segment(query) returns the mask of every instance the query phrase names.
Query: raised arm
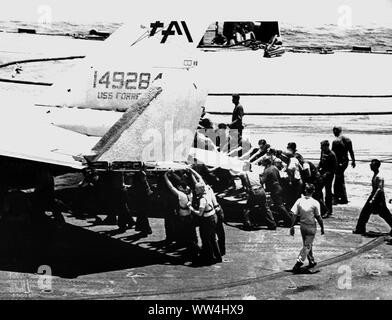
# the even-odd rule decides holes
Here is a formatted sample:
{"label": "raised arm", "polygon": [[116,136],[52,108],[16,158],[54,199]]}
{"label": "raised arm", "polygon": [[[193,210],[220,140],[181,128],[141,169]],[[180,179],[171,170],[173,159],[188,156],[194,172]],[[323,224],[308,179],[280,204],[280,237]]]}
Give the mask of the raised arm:
{"label": "raised arm", "polygon": [[255,159],[256,160],[251,161],[251,163],[253,166],[258,165],[263,162],[263,160],[267,159],[265,158],[269,156],[265,155],[264,155],[260,157]]}
{"label": "raised arm", "polygon": [[142,172],[142,176],[141,181],[142,179],[142,184],[144,188],[147,195],[151,195],[153,193],[148,182],[146,173],[143,170]]}
{"label": "raised arm", "polygon": [[[253,150],[254,149],[251,149],[243,155],[238,159],[243,160],[244,160],[248,157],[249,157]],[[252,158],[249,158],[249,161],[251,161],[250,159]]]}
{"label": "raised arm", "polygon": [[194,170],[195,169],[189,168],[190,171],[192,175],[192,178],[195,183],[198,182],[203,183],[205,186],[206,184],[204,180],[199,173]]}
{"label": "raised arm", "polygon": [[174,187],[170,180],[168,176],[168,172],[167,171],[164,175],[165,180],[168,187],[177,197],[179,194],[178,190]]}
{"label": "raised arm", "polygon": [[229,156],[230,156],[236,152],[240,151],[241,149],[242,151],[242,146],[240,146],[232,150],[228,153],[226,154]]}
{"label": "raised arm", "polygon": [[[250,157],[249,160],[251,162],[259,156],[261,152],[260,148],[259,150]],[[249,152],[251,152],[250,150]]]}

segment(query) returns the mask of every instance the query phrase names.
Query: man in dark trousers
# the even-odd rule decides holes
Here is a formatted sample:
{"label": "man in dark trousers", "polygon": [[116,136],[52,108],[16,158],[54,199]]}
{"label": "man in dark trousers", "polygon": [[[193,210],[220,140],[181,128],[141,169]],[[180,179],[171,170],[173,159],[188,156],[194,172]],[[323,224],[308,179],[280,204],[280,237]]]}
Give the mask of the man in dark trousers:
{"label": "man in dark trousers", "polygon": [[262,163],[265,167],[264,171],[261,178],[262,181],[265,186],[265,190],[271,193],[271,197],[273,202],[275,211],[279,214],[279,217],[283,219],[286,227],[290,227],[292,219],[290,215],[284,205],[283,200],[283,196],[282,194],[283,190],[280,184],[280,175],[279,170],[276,166],[272,164],[271,158],[265,158]]}
{"label": "man in dark trousers", "polygon": [[199,227],[200,237],[202,242],[201,259],[199,262],[203,265],[209,265],[217,263],[222,262],[222,258],[220,250],[218,244],[216,240],[216,228],[218,219],[214,207],[214,203],[212,198],[212,194],[206,191],[206,187],[204,183],[198,182],[195,186],[195,194],[198,199],[198,208],[196,209],[190,205],[189,208],[192,213],[197,216],[200,217],[199,222]]}
{"label": "man in dark trousers", "polygon": [[[387,222],[392,229],[392,217],[392,216],[389,210],[386,205],[385,195],[384,190],[384,181],[383,177],[379,175],[379,169],[382,163],[377,159],[373,159],[370,164],[370,168],[373,172],[372,183],[372,191],[366,203],[361,212],[355,229],[352,233],[359,234],[366,234],[366,225],[369,219],[371,214],[377,214]],[[391,230],[390,234],[392,235],[392,230]]]}
{"label": "man in dark trousers", "polygon": [[147,215],[148,213],[151,196],[153,193],[148,182],[146,172],[143,170],[139,170],[141,171],[136,172],[133,178],[133,192],[134,198],[132,199],[137,213],[137,218],[135,227],[135,231],[141,232],[141,235],[145,237],[150,234],[152,234],[152,232]]}
{"label": "man in dark trousers", "polygon": [[315,190],[312,197],[320,203],[320,212],[323,217],[327,212],[328,214],[328,210],[324,202],[324,198],[322,188],[323,190],[323,180],[319,172],[317,167],[310,161],[306,160],[302,157],[298,158],[300,164],[302,168],[301,173],[301,178],[304,184],[308,183],[315,186]]}
{"label": "man in dark trousers", "polygon": [[[228,126],[230,129],[230,135],[232,144],[229,146],[233,149],[236,148],[242,144],[242,140],[243,122],[244,111],[243,106],[239,103],[240,99],[240,95],[238,94],[233,94],[232,97],[232,101],[235,107],[234,107],[232,115],[232,121]],[[238,156],[242,156],[242,152],[240,150]]]}
{"label": "man in dark trousers", "polygon": [[356,165],[354,153],[351,140],[347,137],[342,135],[342,128],[336,126],[333,128],[333,132],[336,138],[332,144],[332,150],[335,154],[337,159],[337,170],[335,175],[334,190],[335,203],[340,204],[347,204],[348,200],[345,185],[344,173],[348,166],[349,160],[348,154],[350,154],[351,159],[352,163],[351,164],[354,169]]}
{"label": "man in dark trousers", "polygon": [[100,208],[108,217],[101,223],[106,224],[113,224],[117,223],[119,228],[117,232],[122,233],[136,225],[127,204],[127,197],[124,184],[123,172],[107,171],[100,173],[97,185]]}
{"label": "man in dark trousers", "polygon": [[244,187],[247,191],[248,198],[245,210],[244,211],[244,229],[249,231],[253,229],[253,227],[250,221],[250,212],[256,207],[259,214],[260,214],[259,218],[263,217],[266,223],[269,230],[276,230],[277,226],[272,213],[267,203],[266,194],[262,184],[260,174],[260,170],[252,170],[252,165],[247,162],[247,166],[241,174],[243,183],[245,183]]}
{"label": "man in dark trousers", "polygon": [[320,143],[321,147],[321,153],[320,162],[318,166],[319,171],[322,179],[322,188],[325,188],[325,203],[327,208],[329,212],[324,215],[324,217],[328,217],[328,216],[332,215],[333,211],[332,206],[332,184],[337,168],[337,163],[336,156],[330,148],[329,140],[324,140]]}

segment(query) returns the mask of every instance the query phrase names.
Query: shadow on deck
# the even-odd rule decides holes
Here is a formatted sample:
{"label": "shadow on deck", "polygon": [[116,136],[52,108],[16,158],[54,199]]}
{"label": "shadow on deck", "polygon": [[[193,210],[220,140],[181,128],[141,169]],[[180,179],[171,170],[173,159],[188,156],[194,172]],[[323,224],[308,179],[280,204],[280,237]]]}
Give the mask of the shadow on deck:
{"label": "shadow on deck", "polygon": [[51,269],[53,275],[65,278],[72,278],[82,275],[119,270],[157,264],[171,263],[173,258],[162,253],[140,247],[134,244],[111,238],[107,236],[68,224],[57,225],[51,218],[45,218],[34,222],[26,223],[18,221],[7,222],[1,221],[0,226],[0,270],[30,273],[37,273],[39,266],[48,265]]}

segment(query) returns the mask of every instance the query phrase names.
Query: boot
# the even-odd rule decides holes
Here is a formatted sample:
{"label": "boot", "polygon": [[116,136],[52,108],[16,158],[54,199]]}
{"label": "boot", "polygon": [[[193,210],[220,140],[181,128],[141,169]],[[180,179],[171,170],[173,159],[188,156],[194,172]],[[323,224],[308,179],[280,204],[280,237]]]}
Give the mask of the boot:
{"label": "boot", "polygon": [[303,264],[302,262],[298,261],[297,261],[292,270],[293,273],[300,273],[300,270]]}

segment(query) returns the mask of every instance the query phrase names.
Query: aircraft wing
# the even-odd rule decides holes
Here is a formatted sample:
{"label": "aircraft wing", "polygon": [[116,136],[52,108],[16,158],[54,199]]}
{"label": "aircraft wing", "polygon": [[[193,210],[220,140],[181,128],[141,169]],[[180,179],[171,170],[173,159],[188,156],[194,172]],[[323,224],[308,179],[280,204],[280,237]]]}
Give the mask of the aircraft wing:
{"label": "aircraft wing", "polygon": [[79,155],[86,154],[99,139],[95,137],[89,137],[54,126],[43,120],[41,115],[30,108],[20,108],[19,111],[9,109],[0,113],[0,135],[2,139],[0,146],[0,155],[10,157],[41,162],[48,163],[78,169],[83,169],[82,158],[78,158]]}
{"label": "aircraft wing", "polygon": [[0,133],[4,140],[0,144],[0,155],[53,164],[78,169],[84,168],[86,163],[84,157],[93,162],[105,162],[109,164],[114,164],[120,162],[142,162],[150,165],[152,170],[183,167],[187,159],[199,121],[200,107],[205,101],[206,91],[198,87],[193,80],[192,73],[186,70],[174,70],[167,74],[166,80],[155,83],[160,86],[151,87],[138,101],[133,104],[102,138],[98,137],[90,137],[51,125],[43,113],[33,108],[24,108],[19,105],[0,112]]}
{"label": "aircraft wing", "polygon": [[[160,164],[165,168],[170,162],[184,163],[187,158],[199,120],[202,105],[204,105],[207,93],[195,68],[198,64],[192,57],[198,54],[196,38],[204,29],[181,20],[164,23],[156,20],[148,25],[148,30],[142,30],[147,38],[131,45],[126,37],[127,31],[117,33],[117,40],[109,41],[105,52],[101,52],[84,63],[82,69],[76,70],[72,77],[66,77],[67,86],[59,85],[60,92],[53,90],[54,106],[75,106],[79,108],[114,110],[125,111],[123,115],[101,139],[87,136],[50,125],[44,115],[32,108],[23,108],[19,105],[0,112],[0,133],[4,140],[0,144],[0,155],[55,164],[79,169],[83,168],[83,157],[93,162],[104,162],[111,164],[118,162],[145,162]],[[157,66],[165,69],[157,71],[159,77],[149,71]],[[93,100],[86,99],[87,92],[92,92]],[[65,104],[61,103],[61,91],[65,94]],[[140,95],[131,96],[138,88]],[[95,68],[94,61],[100,65]],[[100,99],[107,102],[98,103]]]}

